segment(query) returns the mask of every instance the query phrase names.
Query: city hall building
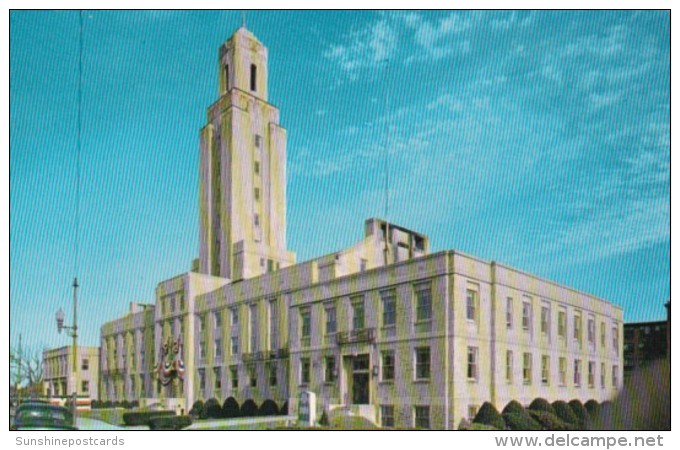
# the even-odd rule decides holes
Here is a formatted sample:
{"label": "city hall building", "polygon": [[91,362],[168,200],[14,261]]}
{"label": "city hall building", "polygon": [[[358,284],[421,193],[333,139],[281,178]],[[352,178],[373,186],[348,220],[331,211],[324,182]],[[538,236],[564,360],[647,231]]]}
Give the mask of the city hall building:
{"label": "city hall building", "polygon": [[622,383],[622,310],[609,302],[495,262],[489,262],[452,250],[431,253],[428,236],[376,218],[367,220],[355,246],[299,264],[286,244],[286,130],[281,126],[278,109],[267,101],[268,50],[243,26],[218,49],[218,100],[207,109],[206,123],[200,132],[199,255],[188,272],[157,284],[153,305],[132,304],[129,314],[104,325],[101,331],[100,396],[103,401],[139,400],[143,404],[159,403],[186,412],[196,400],[236,398],[238,402],[271,399],[295,413],[300,392],[311,391],[317,395],[317,410],[360,415],[384,426],[455,429],[462,419],[473,417],[479,405],[488,400],[501,409],[512,399],[527,404],[537,397],[567,400],[612,399]]}

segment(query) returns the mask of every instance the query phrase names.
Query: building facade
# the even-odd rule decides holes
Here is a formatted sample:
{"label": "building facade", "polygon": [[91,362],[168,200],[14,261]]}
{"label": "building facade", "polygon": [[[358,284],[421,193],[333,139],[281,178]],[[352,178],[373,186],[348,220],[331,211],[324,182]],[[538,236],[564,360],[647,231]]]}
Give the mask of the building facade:
{"label": "building facade", "polygon": [[652,322],[644,322],[626,323],[624,326],[624,371],[627,376],[637,369],[644,367],[655,361],[669,357],[668,340],[670,326],[668,321],[654,321]]}
{"label": "building facade", "polygon": [[452,250],[433,253],[426,235],[375,218],[365,221],[363,238],[347,249],[298,264],[286,245],[286,131],[280,124],[278,109],[267,102],[267,49],[243,26],[218,50],[218,100],[207,110],[207,123],[200,133],[199,254],[190,271],[158,284],[153,305],[102,326],[102,399],[162,403],[186,412],[196,400],[236,398],[240,403],[250,398],[259,404],[269,398],[295,412],[301,391],[315,391],[319,410],[358,414],[384,426],[455,429],[462,419],[472,417],[483,402],[490,401],[500,408],[513,399],[527,404],[538,396],[552,400],[605,400],[614,397],[622,381],[623,316],[621,308],[600,299],[494,262],[487,262]]}
{"label": "building facade", "polygon": [[98,400],[99,396],[99,365],[100,349],[96,347],[77,347],[77,362],[78,366],[77,377],[74,377],[73,364],[73,346],[65,346],[58,348],[45,350],[42,355],[43,367],[43,378],[48,398],[64,402],[73,395],[73,384],[76,383],[78,399]]}

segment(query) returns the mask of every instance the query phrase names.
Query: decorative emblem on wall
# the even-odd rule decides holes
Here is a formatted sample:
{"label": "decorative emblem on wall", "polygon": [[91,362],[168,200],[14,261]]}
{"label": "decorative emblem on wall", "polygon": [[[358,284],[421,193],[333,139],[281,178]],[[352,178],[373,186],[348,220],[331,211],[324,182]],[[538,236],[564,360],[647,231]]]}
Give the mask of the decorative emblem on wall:
{"label": "decorative emblem on wall", "polygon": [[173,379],[183,380],[185,368],[182,357],[183,347],[180,336],[173,342],[170,336],[167,340],[161,347],[157,366],[154,371],[157,375],[159,380],[163,386],[170,384]]}

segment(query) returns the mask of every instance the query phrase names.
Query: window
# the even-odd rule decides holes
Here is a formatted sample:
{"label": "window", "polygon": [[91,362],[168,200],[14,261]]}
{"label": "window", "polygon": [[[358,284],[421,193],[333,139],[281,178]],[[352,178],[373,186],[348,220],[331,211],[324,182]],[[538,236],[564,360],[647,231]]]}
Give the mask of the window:
{"label": "window", "polygon": [[582,334],[581,330],[582,326],[581,322],[582,318],[580,312],[576,312],[574,316],[574,326],[573,331],[574,333],[573,338],[580,344],[581,344]]}
{"label": "window", "polygon": [[393,381],[395,374],[395,360],[393,351],[386,351],[382,353],[382,360],[381,381]]}
{"label": "window", "polygon": [[257,373],[256,368],[253,364],[252,366],[248,367],[249,383],[250,387],[257,387]]}
{"label": "window", "polygon": [[300,361],[300,383],[302,384],[306,384],[310,383],[310,370],[311,370],[309,358],[301,358]]}
{"label": "window", "polygon": [[277,366],[276,364],[272,364],[268,366],[269,384],[271,386],[277,386],[278,381],[277,372]]}
{"label": "window", "polygon": [[523,353],[523,382],[527,385],[531,384],[532,380],[532,353]]}
{"label": "window", "polygon": [[606,323],[601,321],[600,334],[601,347],[604,349],[606,344]]}
{"label": "window", "polygon": [[185,310],[185,306],[184,297],[181,293],[180,296],[180,310],[183,311]]}
{"label": "window", "polygon": [[220,338],[216,338],[215,341],[215,360],[217,361],[221,361],[222,357],[222,341]]}
{"label": "window", "polygon": [[467,376],[468,380],[472,380],[477,381],[478,379],[478,347],[468,347],[467,356]]}
{"label": "window", "polygon": [[362,258],[360,260],[360,271],[363,272],[367,270],[367,266],[368,262],[366,259]]}
{"label": "window", "polygon": [[468,412],[467,410],[468,415],[468,419],[471,423],[477,415],[479,409],[477,405],[468,405]]}
{"label": "window", "polygon": [[612,386],[616,388],[617,386],[618,388],[618,365],[613,365],[612,368]]}
{"label": "window", "polygon": [[275,298],[269,302],[269,326],[270,346],[270,350],[275,350],[279,348],[279,331],[278,304]]}
{"label": "window", "polygon": [[415,348],[416,363],[415,366],[415,376],[416,380],[425,380],[429,379],[430,375],[430,348],[428,347]]}
{"label": "window", "polygon": [[230,369],[230,375],[232,388],[234,389],[238,388],[238,371],[237,366],[231,366]]}
{"label": "window", "polygon": [[239,339],[238,335],[231,337],[231,354],[234,355],[238,355],[239,353]]}
{"label": "window", "polygon": [[301,337],[304,339],[309,338],[311,334],[311,313],[309,309],[300,310],[301,332]]}
{"label": "window", "polygon": [[216,329],[220,329],[222,326],[222,320],[221,316],[219,312],[216,312],[213,314],[214,326]]}
{"label": "window", "polygon": [[257,175],[261,174],[260,173],[260,163],[257,161],[255,161],[254,164],[254,173]]}
{"label": "window", "polygon": [[510,296],[506,300],[506,323],[507,329],[512,329],[513,325],[513,311],[514,307],[513,304],[513,300]]}
{"label": "window", "polygon": [[203,391],[205,390],[205,371],[204,369],[200,369],[198,370],[199,380],[199,389]]}
{"label": "window", "polygon": [[565,386],[566,385],[567,373],[567,362],[566,358],[560,356],[559,361],[559,382],[561,386]]}
{"label": "window", "polygon": [[81,368],[81,369],[85,371],[89,370],[89,359],[82,359]]}
{"label": "window", "polygon": [[222,386],[221,377],[221,369],[220,367],[216,367],[213,369],[214,373],[214,388],[217,390],[221,390]]}
{"label": "window", "polygon": [[619,343],[618,328],[615,324],[612,328],[612,343],[614,348],[615,354],[619,355]]}
{"label": "window", "polygon": [[574,385],[578,387],[579,386],[581,385],[581,361],[577,359],[575,360],[574,361]]}
{"label": "window", "polygon": [[596,334],[595,325],[595,321],[594,317],[589,317],[587,330],[588,340],[589,345],[590,345],[594,347],[596,342],[595,332]]}
{"label": "window", "polygon": [[199,350],[199,358],[201,361],[204,360],[206,352],[206,346],[205,341],[200,341]]}
{"label": "window", "polygon": [[550,308],[546,305],[542,305],[541,310],[541,333],[544,335],[549,337],[550,333]]}
{"label": "window", "polygon": [[325,358],[325,383],[334,383],[336,380],[336,361],[335,357],[331,356]]}
{"label": "window", "polygon": [[360,297],[354,297],[351,301],[352,306],[352,310],[353,330],[362,330],[365,326],[365,318],[364,301],[363,297],[359,296]]}
{"label": "window", "polygon": [[467,320],[473,321],[477,321],[477,304],[478,294],[475,290],[467,289],[466,294],[466,314]]}
{"label": "window", "polygon": [[396,295],[394,290],[390,290],[381,292],[382,303],[383,307],[383,327],[391,327],[396,325]]}
{"label": "window", "polygon": [[257,68],[255,64],[251,64],[250,75],[250,90],[254,92],[256,91],[257,70]]}
{"label": "window", "polygon": [[523,302],[522,309],[522,326],[524,330],[528,331],[530,330],[531,320],[531,305],[530,301],[525,301]]}
{"label": "window", "polygon": [[506,372],[505,376],[507,384],[508,383],[512,383],[513,381],[513,353],[511,350],[507,350],[506,353]]}
{"label": "window", "polygon": [[380,409],[381,419],[381,427],[394,427],[394,405],[381,405]]}
{"label": "window", "polygon": [[432,309],[431,288],[430,283],[415,285],[416,307],[416,322],[430,321],[432,317]]}
{"label": "window", "polygon": [[542,383],[543,385],[547,385],[549,384],[550,374],[550,359],[548,355],[542,355],[541,362],[541,377]]}
{"label": "window", "polygon": [[254,137],[254,141],[256,149],[257,148],[261,148],[262,142],[262,136],[256,134]]}
{"label": "window", "polygon": [[89,393],[89,381],[84,380],[81,384],[81,389],[82,393],[87,394]]}
{"label": "window", "polygon": [[175,312],[176,308],[176,302],[174,297],[171,297],[170,300],[170,310],[171,312]]}
{"label": "window", "polygon": [[233,325],[237,325],[239,322],[239,318],[238,309],[235,308],[231,310],[231,324]]}
{"label": "window", "polygon": [[250,328],[249,332],[250,338],[250,351],[251,353],[259,351],[259,336],[260,334],[259,329],[258,308],[258,304],[250,305]]}
{"label": "window", "polygon": [[334,306],[328,306],[325,310],[326,323],[326,327],[325,327],[327,335],[335,334],[337,330],[336,307]]}
{"label": "window", "polygon": [[606,386],[606,376],[605,363],[601,363],[600,378],[601,383],[601,387],[603,390]]}
{"label": "window", "polygon": [[226,90],[229,90],[230,87],[229,82],[229,65],[227,64],[225,64],[224,69],[224,84],[226,88]]}
{"label": "window", "polygon": [[260,225],[259,216],[258,214],[254,214],[254,225],[255,227],[259,227]]}
{"label": "window", "polygon": [[560,309],[558,313],[558,336],[562,338],[566,338],[566,310],[564,309]]}
{"label": "window", "polygon": [[588,365],[588,385],[590,388],[594,388],[595,384],[595,362],[589,360]]}
{"label": "window", "polygon": [[255,201],[259,201],[260,199],[260,189],[256,187],[255,189],[254,187],[254,199]]}
{"label": "window", "polygon": [[415,406],[414,411],[415,423],[414,421],[415,428],[420,429],[430,429],[430,406]]}
{"label": "window", "polygon": [[203,316],[199,316],[198,319],[198,324],[199,332],[203,332],[205,329],[205,319]]}

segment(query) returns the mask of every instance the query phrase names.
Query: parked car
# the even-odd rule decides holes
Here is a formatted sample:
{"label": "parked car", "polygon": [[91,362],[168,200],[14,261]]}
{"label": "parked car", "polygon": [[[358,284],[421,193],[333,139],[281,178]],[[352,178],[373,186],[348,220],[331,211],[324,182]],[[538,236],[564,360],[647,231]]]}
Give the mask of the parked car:
{"label": "parked car", "polygon": [[20,430],[76,430],[72,413],[66,408],[42,402],[27,401],[16,408],[14,419],[13,429]]}

